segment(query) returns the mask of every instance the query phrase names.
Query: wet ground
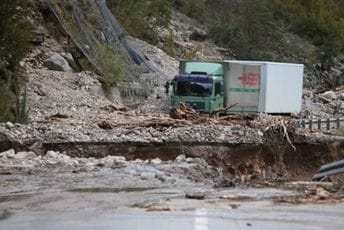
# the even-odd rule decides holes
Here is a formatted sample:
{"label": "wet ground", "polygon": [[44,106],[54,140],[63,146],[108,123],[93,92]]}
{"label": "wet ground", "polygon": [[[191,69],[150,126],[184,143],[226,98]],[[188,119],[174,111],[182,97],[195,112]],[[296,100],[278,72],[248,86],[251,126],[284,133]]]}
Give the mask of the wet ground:
{"label": "wet ground", "polygon": [[0,229],[178,229],[194,229],[198,230],[217,229],[295,229],[341,229],[344,223],[344,209],[343,196],[338,189],[343,185],[332,183],[323,183],[275,181],[254,180],[244,183],[235,183],[228,174],[223,174],[223,170],[210,165],[202,158],[190,158],[180,155],[174,160],[163,161],[159,159],[143,160],[138,159],[129,161],[119,156],[109,156],[102,158],[85,158],[71,157],[59,152],[49,151],[43,156],[30,152],[19,152],[9,151],[0,154]]}
{"label": "wet ground", "polygon": [[[217,191],[212,191],[211,195],[204,200],[197,200],[185,199],[184,194],[185,188],[175,188],[173,189],[155,189],[143,191],[136,191],[132,189],[128,192],[120,191],[116,189],[109,189],[93,191],[53,192],[2,197],[0,223],[0,229],[121,229],[125,230],[140,229],[194,229],[198,230],[217,229],[341,229],[344,223],[344,203],[330,204],[286,205],[274,204],[270,197],[282,195],[290,195],[294,192],[289,191],[272,189],[233,189]],[[232,201],[215,198],[222,193],[229,194],[246,194],[250,199]],[[149,203],[162,202],[169,209],[163,211],[158,209],[159,205],[154,209],[149,210],[137,207],[140,202],[146,203],[149,208]]]}

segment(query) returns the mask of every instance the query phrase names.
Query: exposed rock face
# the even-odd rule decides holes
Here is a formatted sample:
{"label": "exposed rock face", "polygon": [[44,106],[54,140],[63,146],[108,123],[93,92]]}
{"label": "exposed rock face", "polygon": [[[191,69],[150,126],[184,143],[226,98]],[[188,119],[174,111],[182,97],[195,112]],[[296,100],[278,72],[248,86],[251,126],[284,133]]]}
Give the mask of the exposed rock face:
{"label": "exposed rock face", "polygon": [[72,68],[69,65],[68,61],[63,57],[59,54],[56,53],[52,55],[52,56],[45,60],[45,65],[48,69],[57,71],[68,72],[73,72]]}

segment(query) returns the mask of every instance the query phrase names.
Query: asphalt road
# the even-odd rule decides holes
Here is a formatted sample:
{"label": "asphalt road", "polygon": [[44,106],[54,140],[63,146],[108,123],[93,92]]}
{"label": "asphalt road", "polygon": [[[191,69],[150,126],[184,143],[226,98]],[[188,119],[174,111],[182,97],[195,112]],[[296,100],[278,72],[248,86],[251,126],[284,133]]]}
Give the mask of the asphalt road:
{"label": "asphalt road", "polygon": [[4,219],[0,220],[0,229],[13,230],[30,229],[34,230],[47,229],[55,230],[80,229],[108,229],[131,230],[200,230],[217,230],[240,229],[262,229],[266,230],[273,229],[283,230],[312,229],[316,230],[323,229],[343,229],[344,223],[344,204],[330,205],[285,206],[264,206],[254,205],[236,209],[200,209],[181,211],[159,212],[147,212],[140,210],[133,209],[121,210],[84,210],[68,212],[61,211],[47,212],[21,212],[17,214],[10,214]]}

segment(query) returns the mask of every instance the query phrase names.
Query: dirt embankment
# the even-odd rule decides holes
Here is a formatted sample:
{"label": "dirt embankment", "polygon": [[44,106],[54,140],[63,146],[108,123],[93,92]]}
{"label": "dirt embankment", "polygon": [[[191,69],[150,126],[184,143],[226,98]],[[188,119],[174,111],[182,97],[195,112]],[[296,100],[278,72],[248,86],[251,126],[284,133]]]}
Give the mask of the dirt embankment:
{"label": "dirt embankment", "polygon": [[317,172],[321,165],[344,158],[344,140],[337,140],[339,141],[312,143],[301,143],[295,144],[296,151],[289,145],[275,145],[261,144],[257,145],[241,144],[219,144],[210,143],[206,144],[192,143],[167,143],[163,144],[159,143],[115,143],[111,142],[81,143],[72,142],[68,143],[47,143],[42,146],[41,152],[44,153],[50,150],[58,151],[74,157],[100,158],[112,155],[123,156],[128,160],[142,159],[146,160],[158,158],[164,161],[173,160],[179,155],[183,155],[194,158],[195,157],[204,159],[209,164],[221,169],[225,176],[227,178],[235,183],[245,183],[246,181],[259,180],[273,181],[280,180],[310,180],[315,173]]}

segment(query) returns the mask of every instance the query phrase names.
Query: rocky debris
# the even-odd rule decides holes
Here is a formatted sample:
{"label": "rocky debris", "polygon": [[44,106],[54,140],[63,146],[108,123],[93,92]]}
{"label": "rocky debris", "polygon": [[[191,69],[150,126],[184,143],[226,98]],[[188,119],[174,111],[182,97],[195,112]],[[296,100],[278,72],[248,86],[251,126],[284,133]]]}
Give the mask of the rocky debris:
{"label": "rocky debris", "polygon": [[304,90],[303,95],[303,102],[301,116],[303,118],[320,118],[324,119],[327,118],[340,117],[344,116],[344,96],[343,98],[344,91],[344,87],[340,87],[333,90],[322,92],[314,92],[310,90]]}
{"label": "rocky debris", "polygon": [[[1,193],[20,191],[25,188],[29,190],[45,189],[47,181],[54,181],[55,189],[65,189],[82,188],[89,185],[93,183],[94,188],[98,184],[103,187],[102,180],[108,180],[107,184],[117,187],[150,188],[171,186],[196,185],[212,185],[222,174],[220,170],[211,166],[200,160],[195,159],[192,163],[172,161],[160,161],[155,164],[148,160],[139,160],[129,161],[121,156],[109,156],[102,158],[92,158],[72,157],[60,152],[54,151],[48,151],[43,155],[37,155],[32,152],[19,152],[15,153],[13,149],[6,152],[0,153],[0,174],[4,179],[9,178],[2,185]],[[158,205],[154,210],[165,209]],[[30,179],[19,180],[21,177]],[[11,180],[10,178],[18,178],[18,180]],[[202,165],[197,164],[196,162],[202,162]],[[90,180],[95,181],[91,183]],[[16,186],[13,186],[15,182]]]}
{"label": "rocky debris", "polygon": [[332,91],[328,91],[322,94],[322,96],[330,100],[335,100],[337,97],[337,95],[334,91],[330,90]]}
{"label": "rocky debris", "polygon": [[17,159],[31,159],[37,157],[37,155],[33,152],[29,151],[31,152],[17,152],[14,157]]}
{"label": "rocky debris", "polygon": [[220,196],[220,199],[228,200],[233,201],[237,201],[252,200],[253,198],[246,195],[236,194],[227,194]]}
{"label": "rocky debris", "polygon": [[132,209],[133,208],[137,208],[146,209],[146,211],[160,211],[158,212],[165,211],[169,211],[171,210],[167,203],[166,203],[162,201],[146,201],[142,202],[139,202],[131,204]]}
{"label": "rocky debris", "polygon": [[164,83],[168,80],[170,80],[178,73],[179,63],[175,58],[169,56],[161,49],[155,46],[149,44],[141,40],[133,38],[129,40],[139,49],[158,70],[162,72],[165,76],[161,76],[163,81],[161,82]]}
{"label": "rocky debris", "polygon": [[327,90],[332,89],[339,86],[344,85],[344,61],[342,60],[333,59],[333,66],[329,69],[325,70],[322,66],[321,64],[315,64],[311,66],[309,66],[305,69],[304,84],[306,88],[311,89],[318,89]]}
{"label": "rocky debris", "polygon": [[199,118],[199,113],[197,112],[189,106],[184,103],[179,103],[177,106],[173,107],[170,111],[170,117],[176,119],[185,119],[190,120]]}
{"label": "rocky debris", "polygon": [[220,60],[225,58],[229,58],[232,56],[227,56],[232,53],[229,50],[221,48],[217,46],[212,43],[205,40],[208,36],[204,26],[193,20],[178,12],[173,12],[171,21],[169,29],[164,28],[160,28],[158,32],[161,41],[158,45],[159,48],[163,49],[166,42],[172,33],[174,41],[174,46],[177,56],[182,59],[189,58],[198,58],[210,60]]}
{"label": "rocky debris", "polygon": [[3,158],[14,158],[15,156],[15,151],[12,149],[9,150],[1,153],[0,152],[0,157]]}
{"label": "rocky debris", "polygon": [[66,72],[73,72],[72,68],[70,67],[68,62],[64,57],[59,54],[55,53],[47,59],[46,59],[44,63],[47,68],[51,70]]}
{"label": "rocky debris", "polygon": [[324,188],[321,184],[317,184],[314,186],[313,184],[309,184],[305,189],[306,190],[302,191],[300,195],[284,197],[277,197],[274,202],[283,203],[299,204],[318,203],[338,202],[344,200],[344,190],[342,184],[330,184],[332,185],[328,188]]}
{"label": "rocky debris", "polygon": [[42,45],[44,43],[46,35],[43,27],[42,26],[38,26],[35,28],[34,29],[32,33],[33,37],[32,35],[31,42],[35,45]]}

